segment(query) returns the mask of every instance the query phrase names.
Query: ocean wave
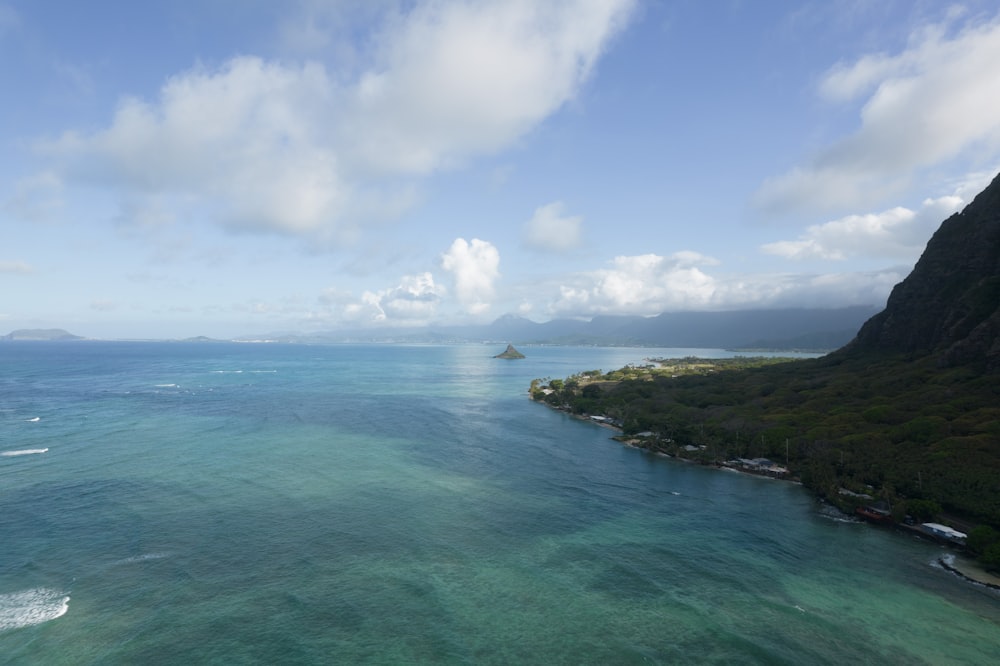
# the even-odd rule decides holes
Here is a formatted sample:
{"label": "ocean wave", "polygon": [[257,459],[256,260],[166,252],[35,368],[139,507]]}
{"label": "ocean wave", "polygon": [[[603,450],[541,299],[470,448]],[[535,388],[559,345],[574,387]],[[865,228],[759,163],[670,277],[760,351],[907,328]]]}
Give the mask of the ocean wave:
{"label": "ocean wave", "polygon": [[831,521],[841,523],[858,524],[864,522],[862,521],[842,512],[837,508],[826,504],[822,504],[817,512],[819,516]]}
{"label": "ocean wave", "polygon": [[170,383],[166,384],[156,384],[155,387],[158,388],[177,388],[178,386],[177,384],[173,383]]}
{"label": "ocean wave", "polygon": [[241,374],[245,372],[252,374],[275,374],[279,371],[273,369],[251,370],[236,369],[234,370],[215,370],[209,371],[213,374]]}
{"label": "ocean wave", "polygon": [[130,564],[153,560],[163,559],[169,557],[169,553],[148,553],[120,559],[114,562],[113,565],[121,565]]}
{"label": "ocean wave", "polygon": [[38,624],[58,618],[67,613],[70,597],[64,593],[45,588],[37,588],[6,594],[0,594],[0,632]]}
{"label": "ocean wave", "polygon": [[24,421],[29,422],[38,422],[40,421],[40,417],[35,417],[33,418],[27,419]]}
{"label": "ocean wave", "polygon": [[40,449],[9,450],[9,451],[0,452],[0,456],[9,457],[25,455],[38,454],[46,453],[49,449],[47,448],[42,448]]}

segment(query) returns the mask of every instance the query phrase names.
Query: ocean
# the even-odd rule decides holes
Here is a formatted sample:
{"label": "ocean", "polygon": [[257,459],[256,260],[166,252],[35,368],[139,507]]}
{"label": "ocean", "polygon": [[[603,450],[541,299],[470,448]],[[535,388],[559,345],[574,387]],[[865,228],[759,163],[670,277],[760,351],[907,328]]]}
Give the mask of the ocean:
{"label": "ocean", "polygon": [[529,381],[594,369],[611,370],[655,356],[730,355],[724,351],[525,346],[523,361],[494,360],[505,345],[308,345],[86,341],[0,344],[0,664],[62,664],[989,664],[1000,654],[1000,592],[961,580],[938,565],[942,547],[837,515],[796,484],[699,467],[620,445],[607,430],[529,401]]}

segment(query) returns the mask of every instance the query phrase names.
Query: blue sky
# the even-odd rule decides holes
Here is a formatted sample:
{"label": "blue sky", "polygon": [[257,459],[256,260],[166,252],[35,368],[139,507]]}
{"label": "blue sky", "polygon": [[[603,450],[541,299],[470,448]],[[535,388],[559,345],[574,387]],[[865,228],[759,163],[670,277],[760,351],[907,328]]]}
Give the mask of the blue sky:
{"label": "blue sky", "polygon": [[1000,2],[876,1],[600,0],[506,1],[288,0],[111,1],[0,0],[0,329],[61,327],[89,337],[231,336],[358,327],[487,322],[510,312],[533,319],[696,310],[883,304],[891,288],[909,272],[939,222],[968,203],[1000,167]]}

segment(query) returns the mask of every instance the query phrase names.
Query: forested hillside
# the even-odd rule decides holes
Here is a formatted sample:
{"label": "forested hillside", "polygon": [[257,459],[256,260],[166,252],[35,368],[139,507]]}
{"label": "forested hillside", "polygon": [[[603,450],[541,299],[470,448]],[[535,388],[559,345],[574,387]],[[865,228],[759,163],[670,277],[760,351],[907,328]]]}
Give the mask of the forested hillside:
{"label": "forested hillside", "polygon": [[894,289],[884,310],[866,322],[850,345],[819,359],[728,369],[720,365],[714,372],[683,373],[628,369],[606,375],[588,372],[553,385],[535,384],[532,397],[580,413],[605,415],[618,421],[627,434],[647,432],[643,445],[709,462],[739,457],[767,457],[786,465],[811,489],[836,501],[847,501],[841,489],[887,501],[898,519],[910,511],[921,513],[945,511],[991,529],[1000,529],[1000,175],[966,209],[943,222],[910,275]]}

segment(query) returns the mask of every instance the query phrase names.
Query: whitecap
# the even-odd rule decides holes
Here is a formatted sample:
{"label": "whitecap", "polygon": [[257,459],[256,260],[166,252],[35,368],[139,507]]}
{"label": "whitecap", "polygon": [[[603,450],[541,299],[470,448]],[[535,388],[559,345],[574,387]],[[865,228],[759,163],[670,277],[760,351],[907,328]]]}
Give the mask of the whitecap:
{"label": "whitecap", "polygon": [[35,449],[13,450],[8,451],[0,452],[0,456],[9,457],[25,455],[38,454],[46,453],[49,449],[47,448],[43,448],[39,449]]}
{"label": "whitecap", "polygon": [[119,565],[129,564],[153,560],[162,559],[168,557],[168,553],[147,553],[117,560],[112,564]]}
{"label": "whitecap", "polygon": [[38,422],[40,421],[40,417],[33,417],[35,418],[26,419],[26,422]]}
{"label": "whitecap", "polygon": [[955,573],[955,557],[953,553],[944,553],[933,558],[929,563],[931,567]]}
{"label": "whitecap", "polygon": [[842,512],[837,508],[826,504],[822,504],[817,512],[820,517],[836,522],[841,523],[858,524],[864,522],[862,521]]}
{"label": "whitecap", "polygon": [[177,388],[178,386],[177,384],[173,383],[170,383],[166,384],[156,384],[155,387],[160,388]]}
{"label": "whitecap", "polygon": [[0,594],[0,631],[4,631],[43,623],[60,617],[68,611],[69,596],[61,592],[44,588],[37,588],[6,594]]}

